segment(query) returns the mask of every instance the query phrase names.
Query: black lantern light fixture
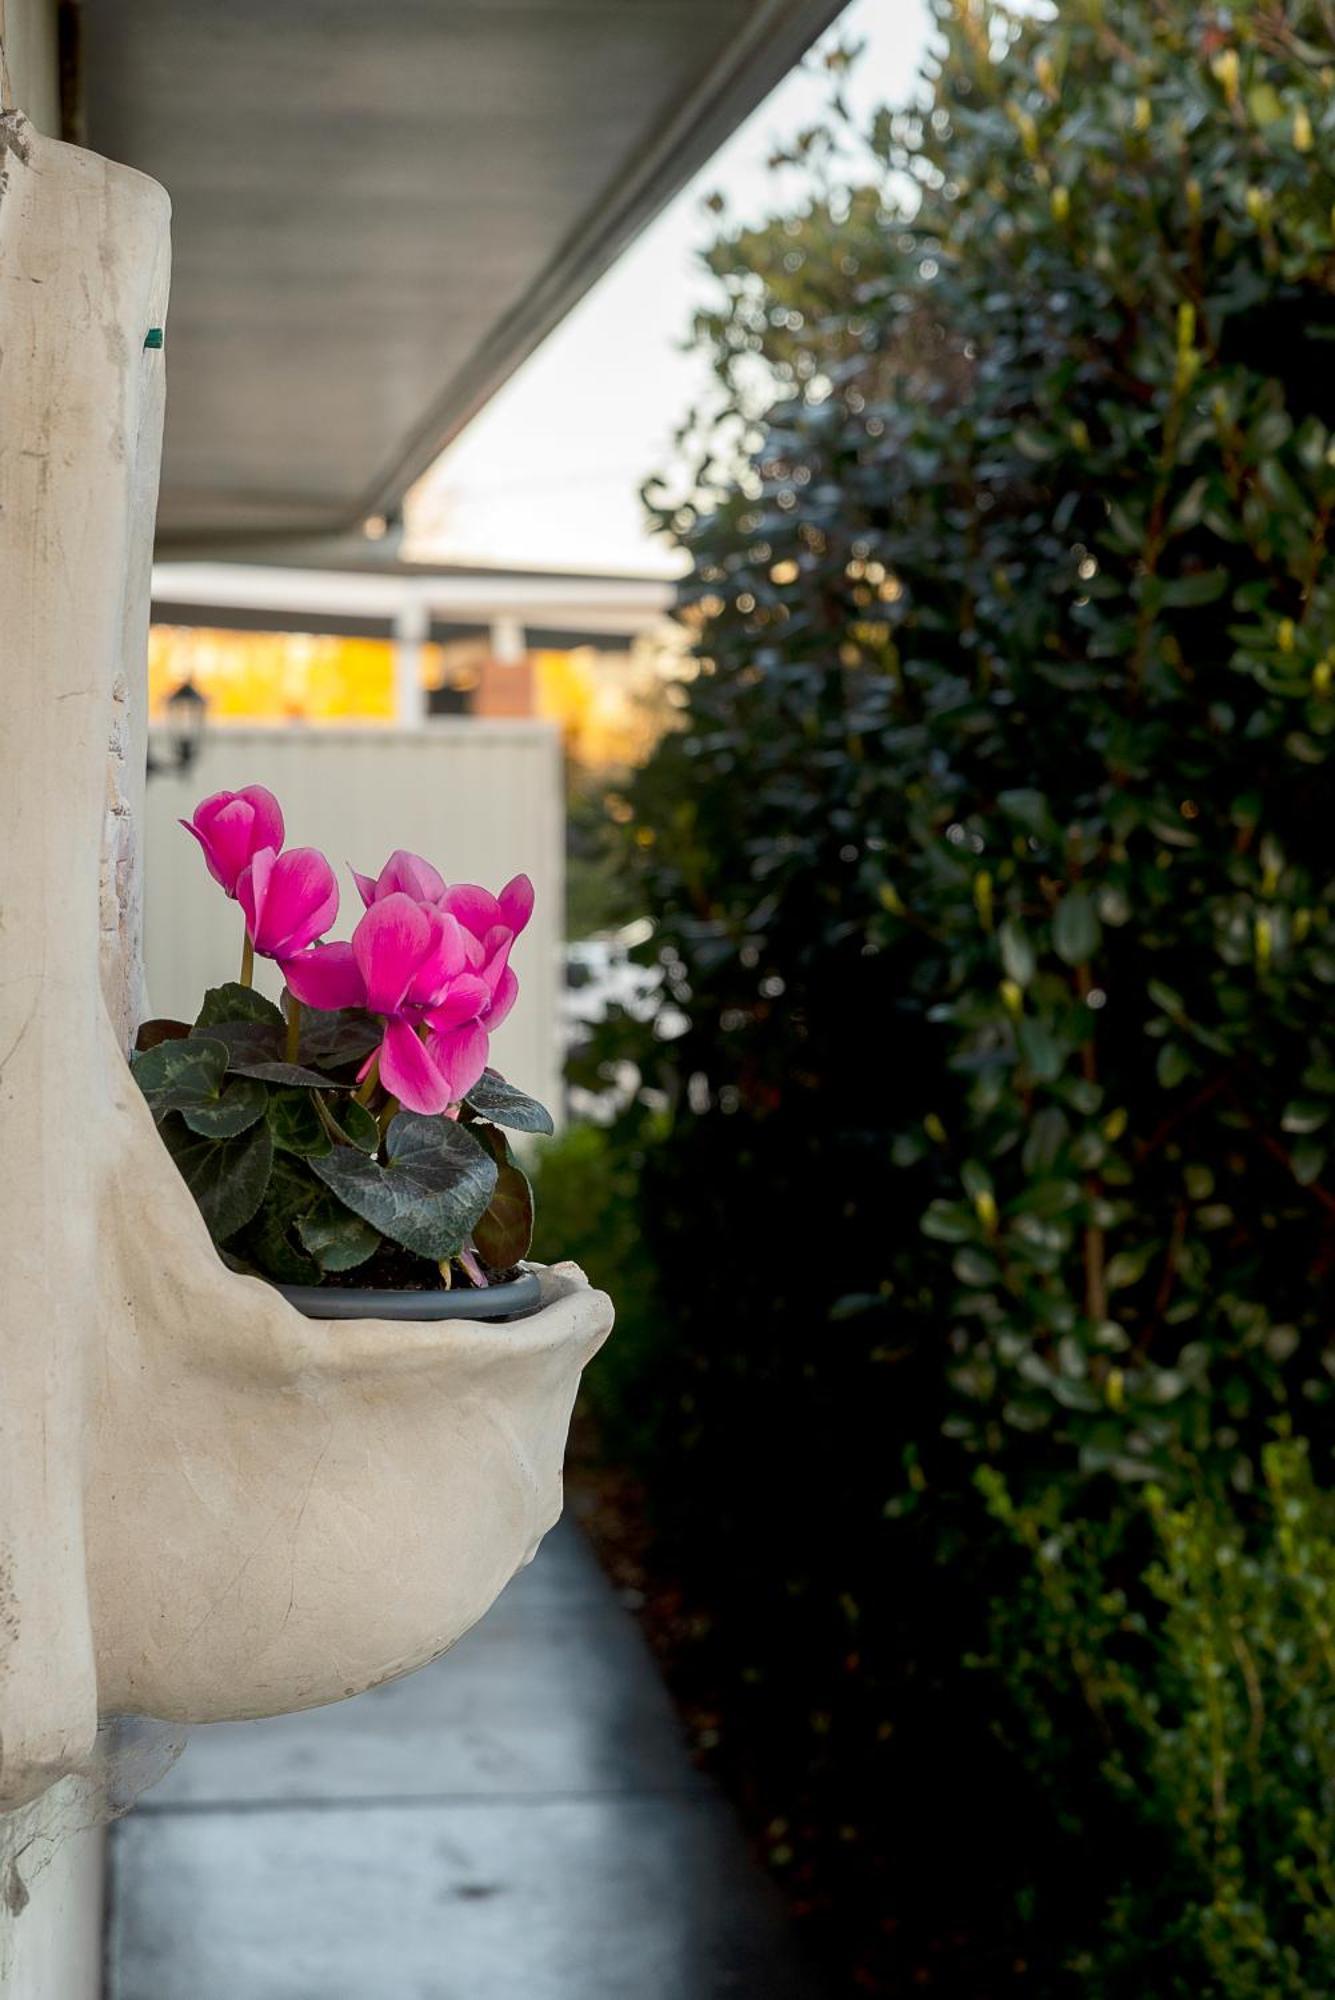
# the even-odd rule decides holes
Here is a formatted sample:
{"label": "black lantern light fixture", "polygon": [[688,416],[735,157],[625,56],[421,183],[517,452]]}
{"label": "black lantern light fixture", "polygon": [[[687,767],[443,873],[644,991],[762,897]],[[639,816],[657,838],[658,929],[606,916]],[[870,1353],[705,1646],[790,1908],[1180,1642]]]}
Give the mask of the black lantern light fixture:
{"label": "black lantern light fixture", "polygon": [[166,759],[155,757],[150,747],[147,763],[147,776],[169,774],[184,775],[191,769],[198,755],[207,720],[208,700],[188,675],[166,699],[165,709],[171,755]]}

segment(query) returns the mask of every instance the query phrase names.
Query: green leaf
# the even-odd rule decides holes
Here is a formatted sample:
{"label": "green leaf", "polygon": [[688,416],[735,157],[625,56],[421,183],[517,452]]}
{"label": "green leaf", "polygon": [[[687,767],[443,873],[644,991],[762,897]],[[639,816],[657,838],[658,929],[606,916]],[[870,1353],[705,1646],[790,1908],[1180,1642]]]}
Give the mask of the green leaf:
{"label": "green leaf", "polygon": [[966,1204],[935,1200],[930,1206],[923,1217],[921,1225],[922,1233],[935,1240],[958,1243],[970,1241],[979,1233],[979,1226],[971,1209]]}
{"label": "green leaf", "polygon": [[257,1022],[283,1028],[283,1017],[280,1009],[255,989],[231,982],[206,991],[203,1004],[195,1023],[196,1030],[225,1023]]}
{"label": "green leaf", "polygon": [[1293,1149],[1291,1157],[1292,1171],[1297,1182],[1303,1186],[1311,1185],[1319,1178],[1325,1166],[1327,1155],[1327,1148],[1312,1138],[1303,1138]]}
{"label": "green leaf", "polygon": [[494,1071],[488,1069],[467,1095],[466,1102],[469,1108],[481,1114],[495,1124],[519,1131],[551,1135],[555,1128],[550,1113],[540,1104],[507,1082]]}
{"label": "green leaf", "polygon": [[224,1045],[212,1039],[191,1037],[163,1041],[131,1059],[134,1078],[156,1115],[184,1106],[217,1101],[227,1069],[228,1053]]}
{"label": "green leaf", "polygon": [[[305,1157],[321,1155],[332,1150],[333,1142],[318,1112],[315,1097],[310,1090],[298,1088],[279,1088],[268,1093],[267,1117],[275,1146],[282,1151]],[[264,1085],[257,1083],[253,1087],[262,1090]]]}
{"label": "green leaf", "polygon": [[1092,899],[1084,891],[1072,891],[1064,897],[1058,906],[1053,919],[1053,944],[1058,955],[1067,964],[1074,967],[1086,964],[1097,950],[1101,937],[1100,922]]}
{"label": "green leaf", "polygon": [[1065,1053],[1060,1043],[1043,1024],[1035,1020],[1025,1019],[1017,1026],[1017,1041],[1021,1055],[1036,1080],[1043,1082],[1054,1082],[1061,1073],[1065,1059]]}
{"label": "green leaf", "polygon": [[246,1130],[265,1115],[267,1094],[262,1083],[246,1078],[239,1078],[227,1084],[216,1103],[180,1107],[181,1114],[192,1131],[200,1135],[220,1139],[234,1136]]}
{"label": "green leaf", "polygon": [[222,1241],[247,1225],[263,1201],[273,1163],[273,1147],[266,1121],[260,1120],[239,1136],[217,1140],[194,1134],[175,1111],[165,1117],[159,1129],[216,1242]]}
{"label": "green leaf", "polygon": [[192,1032],[189,1025],[169,1018],[157,1018],[143,1022],[136,1033],[135,1050],[141,1053],[156,1047],[167,1040],[188,1038]]}
{"label": "green leaf", "polygon": [[1294,1134],[1310,1134],[1320,1129],[1328,1120],[1331,1108],[1329,1104],[1313,1099],[1296,1099],[1289,1102],[1284,1109],[1281,1122],[1283,1131]]}
{"label": "green leaf", "polygon": [[1191,1074],[1191,1064],[1187,1055],[1178,1043],[1166,1042],[1159,1051],[1156,1067],[1157,1081],[1163,1089],[1174,1089]]}
{"label": "green leaf", "polygon": [[378,1231],[331,1194],[325,1194],[296,1223],[297,1233],[306,1249],[323,1271],[339,1272],[355,1268],[367,1261],[379,1247],[382,1239]]}
{"label": "green leaf", "polygon": [[1106,1269],[1106,1284],[1109,1291],[1126,1288],[1138,1282],[1144,1275],[1154,1253],[1154,1245],[1150,1243],[1133,1249],[1117,1251],[1109,1260]]}
{"label": "green leaf", "polygon": [[507,1154],[498,1165],[498,1180],[488,1208],[473,1228],[473,1240],[481,1256],[494,1271],[507,1270],[527,1256],[532,1244],[534,1217],[533,1191],[527,1177]]}
{"label": "green leaf", "polygon": [[1022,988],[1026,988],[1032,979],[1036,968],[1036,958],[1033,946],[1022,926],[1016,920],[1008,918],[1000,926],[998,937],[1003,966],[1007,976]]}
{"label": "green leaf", "polygon": [[1222,568],[1194,572],[1162,582],[1161,597],[1163,605],[1173,608],[1200,606],[1213,602],[1223,595],[1229,580],[1229,572]]}
{"label": "green leaf", "polygon": [[252,1023],[222,1023],[211,1032],[228,1050],[230,1068],[234,1073],[259,1079],[276,1085],[304,1089],[328,1089],[336,1087],[333,1079],[301,1064],[287,1063],[284,1054],[284,1033],[268,1024]]}
{"label": "green leaf", "polygon": [[498,1178],[496,1164],[466,1129],[453,1120],[402,1112],[391,1122],[386,1141],[388,1164],[384,1166],[354,1147],[335,1147],[329,1155],[312,1161],[313,1169],[343,1203],[384,1235],[419,1255],[438,1261],[457,1253],[490,1203]]}
{"label": "green leaf", "polygon": [[372,1155],[379,1150],[380,1135],[376,1118],[350,1095],[328,1101],[326,1107],[351,1144]]}
{"label": "green leaf", "polygon": [[352,1009],[326,1012],[304,1009],[301,1018],[299,1054],[302,1062],[328,1069],[338,1069],[353,1063],[360,1063],[383,1040],[384,1026],[362,1010]]}
{"label": "green leaf", "polygon": [[320,1275],[318,1266],[299,1245],[293,1232],[301,1217],[318,1203],[330,1199],[322,1186],[295,1157],[276,1154],[268,1187],[261,1206],[246,1228],[228,1246],[264,1275],[281,1283],[317,1283]]}
{"label": "green leaf", "polygon": [[1053,831],[1051,810],[1044,794],[1032,788],[1017,788],[1002,791],[998,797],[998,805],[1004,813],[1037,838]]}

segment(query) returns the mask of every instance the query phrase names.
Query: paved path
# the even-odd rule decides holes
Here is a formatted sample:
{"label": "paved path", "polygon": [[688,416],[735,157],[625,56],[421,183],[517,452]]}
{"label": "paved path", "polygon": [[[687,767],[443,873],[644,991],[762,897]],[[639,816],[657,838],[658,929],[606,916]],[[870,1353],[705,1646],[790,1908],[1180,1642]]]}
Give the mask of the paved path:
{"label": "paved path", "polygon": [[782,1915],[720,1798],[691,1767],[651,1656],[576,1528],[562,1526],[480,1626],[435,1667],[336,1707],[267,1722],[198,1728],[170,1777],[112,1832],[108,2000],[812,2000],[814,1989],[796,1969]]}

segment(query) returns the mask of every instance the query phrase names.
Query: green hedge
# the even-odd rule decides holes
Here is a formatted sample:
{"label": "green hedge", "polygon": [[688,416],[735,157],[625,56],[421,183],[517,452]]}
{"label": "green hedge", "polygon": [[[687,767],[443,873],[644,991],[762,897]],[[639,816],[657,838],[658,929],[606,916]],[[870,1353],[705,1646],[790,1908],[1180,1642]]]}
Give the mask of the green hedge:
{"label": "green hedge", "polygon": [[[1180,0],[1072,1],[1051,21],[965,4],[940,14],[944,45],[920,109],[804,138],[811,197],[761,230],[727,231],[711,256],[721,300],[697,328],[715,353],[725,409],[702,428],[691,490],[656,499],[691,565],[683,603],[699,634],[687,709],[635,786],[628,842],[687,1033],[667,1042],[623,1022],[604,1035],[591,1068],[630,1055],[669,1114],[638,1175],[636,1238],[654,1252],[664,1328],[644,1406],[664,1414],[638,1448],[652,1474],[664,1554],[708,1610],[701,1669],[719,1688],[721,1755],[804,1905],[823,1916],[868,1991],[911,1974],[972,1993],[1089,1991],[1095,1964],[1109,1993],[1318,1994],[1334,1983],[1327,1877],[1304,1877],[1322,1909],[1307,1928],[1293,1893],[1244,1840],[1238,1893],[1276,1952],[1265,1984],[1235,1933],[1181,1920],[1179,1897],[1215,1893],[1190,1861],[1196,1780],[1184,1772],[1150,1839],[1132,1789],[1113,1783],[1090,1675],[1056,1670],[1041,1701],[1018,1699],[1035,1661],[1092,1646],[1036,1597],[1037,1655],[990,1609],[1034,1587],[1027,1547],[996,1520],[996,1494],[1066,1547],[1097,1543],[1101,1587],[1144,1623],[1143,1684],[1171,1700],[1174,1617],[1154,1582],[1163,1522],[1197,1495],[1220,1562],[1271,1537],[1261,1457],[1279,1422],[1308,1437],[1322,1484],[1330,1447],[1335,963],[1331,759],[1335,728],[1335,45],[1320,0],[1204,14]],[[1257,1798],[1297,1849],[1325,1794],[1289,1790],[1260,1766]],[[1154,1928],[1173,1931],[1180,1965],[1153,1956]],[[1126,1751],[1147,1785],[1158,1738]],[[611,1145],[643,1147],[640,1109]]]}

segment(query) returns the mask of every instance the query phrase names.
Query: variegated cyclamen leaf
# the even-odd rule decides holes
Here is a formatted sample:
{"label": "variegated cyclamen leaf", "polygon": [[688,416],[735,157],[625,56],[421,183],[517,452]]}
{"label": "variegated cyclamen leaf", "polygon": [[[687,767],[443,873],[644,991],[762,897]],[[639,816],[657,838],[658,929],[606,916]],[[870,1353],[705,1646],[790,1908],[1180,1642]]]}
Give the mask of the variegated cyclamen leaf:
{"label": "variegated cyclamen leaf", "polygon": [[458,1252],[490,1202],[497,1180],[496,1164],[463,1127],[452,1120],[402,1112],[391,1122],[386,1139],[387,1165],[351,1146],[336,1146],[328,1156],[310,1161],[313,1169],[341,1202],[382,1234],[419,1255],[438,1262]]}
{"label": "variegated cyclamen leaf", "polygon": [[468,1093],[465,1101],[469,1107],[497,1125],[525,1132],[550,1135],[554,1132],[554,1124],[550,1113],[537,1101],[510,1084],[495,1071],[488,1069]]}

